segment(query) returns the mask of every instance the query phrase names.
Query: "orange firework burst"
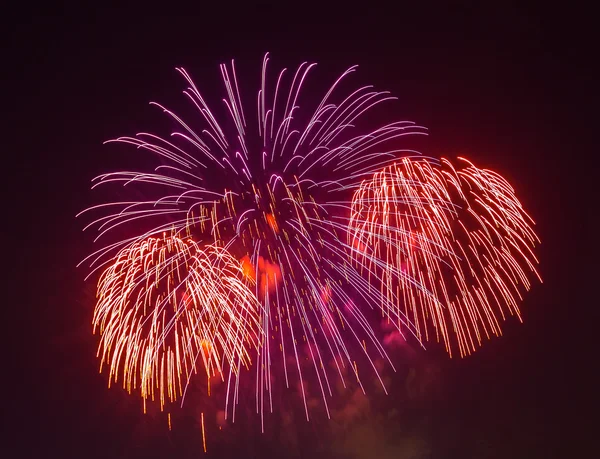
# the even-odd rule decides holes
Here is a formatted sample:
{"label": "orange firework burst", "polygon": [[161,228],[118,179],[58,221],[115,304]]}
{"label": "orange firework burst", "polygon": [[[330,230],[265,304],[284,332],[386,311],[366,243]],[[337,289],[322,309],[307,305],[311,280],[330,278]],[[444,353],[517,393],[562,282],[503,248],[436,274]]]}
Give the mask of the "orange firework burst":
{"label": "orange firework burst", "polygon": [[449,354],[457,344],[461,356],[472,353],[484,338],[501,334],[500,322],[508,314],[520,317],[519,303],[521,291],[530,289],[530,275],[539,276],[535,266],[538,262],[531,249],[539,240],[532,228],[533,220],[526,214],[508,182],[495,172],[478,168],[464,158],[465,166],[456,170],[449,161],[442,159],[441,167],[428,161],[406,158],[386,168],[361,184],[353,196],[347,243],[353,248],[353,263],[374,280],[388,300],[381,306],[385,315],[390,318],[390,304],[407,315],[416,326],[418,338],[431,339],[431,330],[438,341],[443,341]]}
{"label": "orange firework burst", "polygon": [[105,364],[110,366],[110,382],[122,378],[123,386],[130,392],[139,387],[145,405],[147,398],[158,398],[162,409],[166,401],[173,401],[181,396],[191,373],[196,371],[196,364],[200,359],[209,375],[222,372],[222,359],[226,360],[235,374],[241,365],[250,365],[247,347],[258,343],[257,329],[258,317],[257,300],[243,279],[242,267],[227,251],[214,245],[201,248],[193,240],[166,235],[162,238],[148,238],[134,243],[119,252],[114,261],[102,274],[98,283],[98,299],[93,321],[95,330],[99,329],[101,337],[98,354],[101,359],[101,368]]}

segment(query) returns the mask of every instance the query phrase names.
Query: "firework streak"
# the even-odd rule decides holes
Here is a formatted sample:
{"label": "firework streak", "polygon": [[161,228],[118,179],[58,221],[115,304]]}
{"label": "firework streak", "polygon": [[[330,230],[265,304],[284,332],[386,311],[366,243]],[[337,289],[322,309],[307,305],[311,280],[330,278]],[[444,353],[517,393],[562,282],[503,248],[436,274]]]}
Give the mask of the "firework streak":
{"label": "firework streak", "polygon": [[100,238],[114,238],[85,260],[100,276],[94,325],[100,332],[99,358],[110,367],[111,380],[120,378],[129,391],[139,387],[143,399],[159,397],[161,406],[180,397],[200,360],[209,374],[220,374],[226,383],[225,413],[234,418],[242,374],[254,377],[256,408],[263,424],[264,412],[273,410],[273,393],[280,387],[299,387],[308,420],[308,393],[319,394],[328,416],[333,379],[345,385],[349,377],[364,389],[364,375],[372,375],[386,390],[376,362],[391,362],[381,342],[379,329],[370,325],[384,318],[403,336],[421,344],[434,337],[443,342],[450,353],[456,344],[461,355],[470,353],[485,335],[500,334],[500,320],[506,312],[518,315],[519,286],[529,288],[528,273],[535,273],[536,260],[528,246],[538,241],[510,185],[497,174],[470,165],[458,170],[445,161],[423,158],[416,151],[399,149],[397,144],[404,136],[425,135],[425,129],[411,122],[397,121],[371,129],[361,128],[367,114],[394,97],[366,86],[344,90],[345,83],[356,67],[346,70],[320,98],[307,97],[312,110],[300,110],[300,95],[315,64],[302,63],[295,72],[282,71],[270,77],[267,54],[264,58],[256,106],[250,113],[245,111],[233,62],[220,67],[226,95],[222,112],[213,112],[185,69],[177,69],[189,85],[184,94],[198,113],[197,119],[185,121],[169,109],[153,102],[180,127],[167,138],[145,132],[111,141],[132,145],[160,160],[152,172],[126,171],[104,174],[94,179],[94,187],[110,183],[137,188],[146,199],[105,203],[86,209],[85,214],[100,213],[87,227],[95,227]]}

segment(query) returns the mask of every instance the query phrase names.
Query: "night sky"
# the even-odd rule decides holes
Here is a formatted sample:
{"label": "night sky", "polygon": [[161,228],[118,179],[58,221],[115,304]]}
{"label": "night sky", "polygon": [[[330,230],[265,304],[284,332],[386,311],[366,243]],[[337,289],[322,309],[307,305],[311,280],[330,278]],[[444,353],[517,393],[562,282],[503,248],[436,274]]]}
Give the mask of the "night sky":
{"label": "night sky", "polygon": [[[590,201],[598,170],[596,142],[591,142],[591,96],[594,34],[586,11],[512,7],[500,2],[485,9],[399,7],[393,10],[368,4],[328,11],[297,3],[287,11],[264,6],[192,11],[175,9],[150,17],[119,12],[61,12],[36,17],[29,12],[5,18],[3,102],[4,199],[4,244],[8,249],[4,293],[5,369],[3,399],[5,457],[116,458],[159,457],[507,458],[578,457],[594,442],[597,416],[589,390],[598,365],[594,328],[598,315],[598,299],[589,294],[597,281],[597,244],[592,243],[592,225],[598,206]],[[421,152],[452,157],[462,155],[507,177],[538,226],[543,284],[535,284],[522,305],[524,324],[509,319],[502,338],[492,340],[470,358],[450,360],[439,350],[398,353],[399,370],[388,397],[374,393],[367,404],[346,394],[339,399],[347,420],[331,424],[318,417],[308,425],[291,407],[286,424],[274,419],[269,432],[260,435],[255,415],[224,431],[208,432],[208,456],[204,456],[195,407],[184,409],[170,433],[163,415],[142,415],[140,397],[126,395],[120,387],[106,388],[107,374],[98,374],[97,338],[90,333],[95,287],[75,265],[92,249],[92,234],[82,234],[83,222],[75,219],[76,213],[97,201],[89,186],[93,176],[131,165],[132,160],[102,141],[148,129],[170,128],[148,104],[151,100],[182,108],[184,83],[173,68],[183,65],[207,93],[220,96],[218,64],[235,58],[238,75],[249,77],[242,85],[255,91],[263,55],[269,50],[274,68],[297,65],[304,60],[319,62],[314,78],[329,82],[351,65],[359,64],[358,82],[389,90],[400,99],[387,105],[390,119],[409,119],[429,128],[429,137],[419,145]]]}

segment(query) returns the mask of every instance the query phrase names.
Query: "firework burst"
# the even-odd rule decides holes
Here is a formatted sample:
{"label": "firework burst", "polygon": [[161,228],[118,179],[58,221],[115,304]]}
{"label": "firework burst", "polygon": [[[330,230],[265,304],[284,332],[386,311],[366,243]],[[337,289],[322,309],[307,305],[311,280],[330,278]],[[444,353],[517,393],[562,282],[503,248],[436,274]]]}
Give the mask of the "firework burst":
{"label": "firework burst", "polygon": [[[530,277],[540,277],[535,267],[537,260],[531,249],[539,241],[531,226],[533,222],[524,210],[507,181],[492,171],[478,168],[461,157],[461,167],[457,170],[448,160],[442,159],[441,163],[405,158],[399,162],[385,168],[363,183],[354,194],[349,222],[348,242],[359,249],[353,255],[355,263],[368,269],[373,281],[388,298],[397,298],[395,305],[411,318],[420,338],[443,341],[449,354],[456,345],[461,356],[473,352],[482,342],[482,338],[501,334],[500,322],[509,314],[520,318],[519,302],[522,292],[530,288]],[[390,301],[383,304],[384,315],[389,316]]]}
{"label": "firework burst", "polygon": [[110,366],[110,380],[116,380],[121,375],[123,386],[130,392],[138,388],[146,406],[146,398],[159,399],[162,409],[168,400],[172,402],[182,395],[189,377],[196,372],[198,363],[202,362],[209,376],[222,372],[224,360],[235,374],[241,365],[248,366],[251,362],[248,348],[257,344],[258,304],[253,293],[246,285],[239,264],[222,248],[211,246],[202,249],[193,241],[165,235],[161,238],[151,238],[131,244],[119,252],[112,263],[101,275],[98,284],[98,299],[93,320],[95,330],[99,330],[101,338],[98,353],[102,364]]}
{"label": "firework burst", "polygon": [[249,111],[240,93],[234,63],[220,67],[226,95],[221,112],[212,111],[187,71],[178,69],[188,86],[184,93],[199,117],[188,122],[164,106],[155,103],[179,128],[168,137],[144,132],[110,141],[132,145],[160,160],[153,171],[123,171],[100,175],[93,185],[115,184],[142,189],[148,199],[100,204],[83,212],[102,213],[87,226],[98,229],[98,239],[116,235],[115,239],[84,260],[101,273],[94,325],[101,330],[100,359],[110,365],[111,378],[122,372],[124,386],[130,390],[138,384],[145,399],[158,387],[162,399],[177,399],[201,359],[208,371],[223,372],[223,362],[230,366],[224,412],[234,414],[239,398],[239,368],[252,366],[257,412],[273,411],[273,392],[297,382],[308,420],[307,392],[320,394],[327,416],[334,377],[345,386],[349,376],[364,390],[364,375],[371,374],[386,389],[378,371],[383,361],[392,365],[373,324],[383,316],[403,336],[413,335],[418,343],[430,338],[430,330],[451,349],[453,332],[462,354],[468,353],[485,333],[499,333],[497,311],[518,313],[516,283],[529,287],[524,268],[534,272],[535,258],[525,246],[537,240],[510,186],[499,175],[470,166],[457,171],[444,161],[445,169],[438,168],[435,161],[410,160],[419,153],[396,146],[404,136],[425,134],[425,128],[401,120],[370,129],[363,128],[366,115],[394,97],[368,86],[343,90],[355,67],[348,69],[317,99],[300,96],[315,64],[302,63],[294,72],[282,71],[271,77],[268,55],[264,58],[255,109]]}

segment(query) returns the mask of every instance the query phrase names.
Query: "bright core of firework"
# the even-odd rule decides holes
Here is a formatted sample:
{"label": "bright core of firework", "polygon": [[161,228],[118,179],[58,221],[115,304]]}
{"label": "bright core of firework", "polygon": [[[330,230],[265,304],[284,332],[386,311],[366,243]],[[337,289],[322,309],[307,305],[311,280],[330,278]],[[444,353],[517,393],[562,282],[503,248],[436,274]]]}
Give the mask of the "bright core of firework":
{"label": "bright core of firework", "polygon": [[104,174],[94,179],[94,187],[110,183],[138,189],[145,198],[99,204],[83,212],[100,214],[86,227],[96,227],[99,239],[113,235],[113,240],[85,259],[100,276],[94,326],[100,330],[99,358],[110,367],[111,380],[120,377],[128,390],[139,387],[143,396],[173,401],[181,395],[200,360],[209,372],[227,373],[226,414],[234,415],[239,399],[241,368],[251,369],[257,412],[273,411],[273,393],[297,380],[308,419],[308,392],[320,395],[328,416],[333,378],[345,385],[350,377],[364,390],[364,376],[370,374],[385,388],[377,360],[392,363],[373,324],[384,318],[402,334],[423,343],[434,337],[451,353],[456,346],[462,356],[473,351],[485,335],[500,334],[500,321],[506,313],[519,315],[520,292],[529,288],[529,274],[537,275],[531,246],[538,242],[529,219],[508,183],[497,174],[469,164],[456,170],[448,161],[421,157],[417,152],[397,147],[404,136],[424,134],[425,129],[411,122],[395,121],[370,130],[363,127],[368,114],[395,97],[367,86],[345,89],[345,82],[356,68],[347,69],[320,98],[300,97],[314,64],[304,63],[288,75],[286,68],[273,77],[268,72],[269,55],[264,58],[255,108],[249,112],[240,92],[234,64],[220,66],[226,95],[222,113],[212,110],[185,69],[177,69],[189,84],[184,93],[199,115],[187,122],[172,111],[156,103],[179,127],[169,138],[146,132],[114,140],[150,153],[158,162],[153,171],[124,171]]}

